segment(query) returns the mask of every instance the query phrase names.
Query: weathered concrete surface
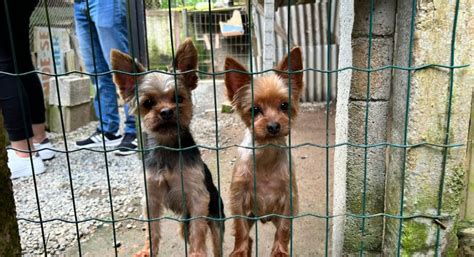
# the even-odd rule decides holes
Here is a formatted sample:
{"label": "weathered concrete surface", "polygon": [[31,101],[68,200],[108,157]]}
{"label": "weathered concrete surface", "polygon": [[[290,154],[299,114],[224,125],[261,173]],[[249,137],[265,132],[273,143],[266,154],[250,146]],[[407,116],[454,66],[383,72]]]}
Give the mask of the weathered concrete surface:
{"label": "weathered concrete surface", "polygon": [[[379,1],[374,1],[373,25],[372,32],[375,37],[379,35],[384,36],[391,35],[394,33],[395,25],[395,15],[396,1],[390,0],[383,0]],[[352,32],[354,36],[368,35],[369,22],[370,14],[369,12],[370,8],[370,1],[364,0],[355,0],[353,5],[357,6],[355,16],[354,28]]]}
{"label": "weathered concrete surface", "polygon": [[457,252],[457,256],[460,257],[465,257],[474,256],[474,224],[471,222],[463,224],[460,224],[459,227],[457,234],[459,241],[459,247]]}
{"label": "weathered concrete surface", "polygon": [[[372,47],[370,64],[372,68],[377,68],[390,65],[392,64],[393,46],[393,37],[387,37],[385,38],[376,38],[372,39]],[[391,69],[386,69],[384,70],[376,71],[370,73],[370,89],[369,100],[383,100],[388,101],[390,96],[391,76]],[[353,50],[353,64],[355,67],[368,68],[368,56],[369,42],[368,38],[364,37],[362,38],[357,38],[352,40]],[[351,92],[350,96],[352,100],[365,100],[367,95],[367,86],[368,72],[354,72],[352,77]]]}
{"label": "weathered concrete surface", "polygon": [[[91,82],[88,76],[81,77],[77,76],[66,76],[58,78],[58,83],[59,95],[61,102],[61,106],[74,106],[90,101],[90,90]],[[56,86],[56,81],[55,77],[50,79],[49,100],[49,104],[59,106],[59,101]]]}
{"label": "weathered concrete surface", "polygon": [[[391,70],[370,72],[370,84],[368,73],[363,71],[354,71],[352,77],[348,113],[348,142],[359,144],[365,144],[366,130],[366,108],[368,104],[367,143],[372,144],[387,142],[387,121],[389,105],[391,81]],[[381,147],[364,149],[359,147],[348,147],[347,154],[345,187],[346,191],[346,213],[361,215],[384,213],[385,176],[386,168],[385,162],[386,156],[386,147]],[[392,64],[394,24],[395,10],[393,1],[377,1],[373,8],[373,20],[370,63],[370,68],[378,68]],[[383,232],[383,219],[379,217],[365,219],[364,231],[361,230],[362,218],[346,217],[344,232],[343,255],[354,256],[359,255],[361,246],[365,256],[379,256],[381,252]],[[370,29],[369,18],[371,9],[369,1],[356,0],[355,5],[355,21],[352,33],[352,50],[353,66],[361,68],[368,68],[369,39]],[[369,84],[370,92],[367,100],[367,88]],[[367,158],[364,154],[367,150]],[[363,197],[365,187],[365,198]],[[363,203],[365,199],[365,209]]]}
{"label": "weathered concrete surface", "polygon": [[[365,149],[356,147],[348,147],[347,174],[347,180],[346,185],[348,192],[346,199],[348,213],[363,214],[363,197],[364,183],[366,187],[366,214],[371,214],[382,213],[384,209],[385,156],[385,147],[371,148],[367,149],[367,160],[365,157]],[[365,220],[365,234],[363,238],[360,228],[363,219],[348,217],[346,219],[344,248],[346,253],[358,253],[362,239],[367,254],[371,253],[376,254],[380,252],[382,240],[383,230],[382,218],[373,218]],[[387,141],[386,131],[379,128],[386,128],[388,104],[388,102],[369,102],[367,141],[368,145]],[[349,102],[349,114],[350,116],[348,134],[351,142],[357,144],[365,144],[365,130],[366,102]]]}
{"label": "weathered concrete surface", "polygon": [[[63,106],[62,110],[64,125],[65,132],[69,132],[87,124],[91,121],[90,114],[91,116],[91,103],[87,102],[76,106]],[[61,117],[58,106],[49,106],[48,111],[48,125],[50,130],[56,132],[62,132]]]}
{"label": "weathered concrete surface", "polygon": [[[21,256],[21,248],[17,222],[14,197],[12,189],[12,184],[10,178],[10,171],[7,165],[7,159],[5,130],[0,129],[0,222],[0,256]],[[0,116],[0,128],[4,127],[2,114]]]}
{"label": "weathered concrete surface", "polygon": [[[443,148],[420,147],[407,150],[405,175],[403,178],[403,149],[391,149],[386,191],[386,213],[398,215],[400,211],[401,182],[405,181],[404,198],[404,215],[419,214],[436,214],[442,168]],[[412,72],[408,125],[408,144],[427,142],[443,144],[445,139],[448,102],[449,71],[445,69],[426,69]],[[434,0],[418,2],[415,26],[415,39],[412,57],[414,66],[432,63],[449,65],[451,34],[453,23],[455,1]],[[451,217],[443,221],[447,228],[441,230],[441,256],[454,256],[458,244],[455,229],[463,196],[464,180],[464,162],[466,147],[449,148],[444,183],[442,213]],[[449,142],[466,144],[467,137],[471,98],[474,75],[472,70],[465,69],[455,71]],[[424,256],[434,254],[437,226],[429,219],[418,218],[404,221],[401,237],[401,256]],[[457,31],[455,60],[456,64],[472,63],[474,59],[472,51],[474,47],[473,40],[474,25],[471,21],[474,13],[474,0],[461,1]],[[391,141],[395,143],[403,143],[405,106],[407,98],[407,71],[395,71],[393,83],[393,113]],[[411,10],[412,0],[398,0],[397,35],[395,50],[395,65],[408,66],[408,53]],[[383,256],[394,256],[397,250],[399,219],[386,218]]]}
{"label": "weathered concrete surface", "polygon": [[474,139],[474,104],[473,106],[474,98],[474,91],[472,95],[471,105],[471,109],[470,126],[467,155],[468,160],[466,161],[469,174],[467,175],[467,179],[466,196],[464,210],[463,214],[464,219],[470,221],[474,221],[474,143],[473,145]]}
{"label": "weathered concrete surface", "polygon": [[[354,5],[353,0],[338,0],[339,19],[338,34],[340,35],[339,42],[338,68],[347,67],[352,66],[352,58],[351,33],[353,29],[354,15]],[[335,144],[347,142],[348,138],[347,132],[348,130],[348,106],[351,82],[352,70],[347,70],[338,74],[337,87],[336,116],[335,121],[336,134]],[[346,196],[347,146],[342,146],[334,149],[334,172],[333,195],[333,214],[337,215],[346,213]],[[332,240],[331,245],[332,249],[331,253],[333,257],[342,256],[343,252],[345,217],[340,215],[332,220]]]}

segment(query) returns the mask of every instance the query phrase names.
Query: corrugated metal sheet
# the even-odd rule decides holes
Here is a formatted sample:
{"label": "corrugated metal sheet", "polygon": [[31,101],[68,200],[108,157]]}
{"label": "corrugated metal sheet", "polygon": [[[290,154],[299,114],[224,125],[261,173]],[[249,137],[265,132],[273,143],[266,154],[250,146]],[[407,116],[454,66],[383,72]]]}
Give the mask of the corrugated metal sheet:
{"label": "corrugated metal sheet", "polygon": [[[293,5],[290,7],[280,7],[275,15],[275,60],[278,61],[287,53],[288,49],[287,35],[288,29],[288,8],[291,8],[291,33],[290,38],[291,46],[298,45],[302,48],[305,68],[312,68],[322,70],[333,70],[337,68],[338,46],[338,36],[336,35],[337,17],[336,1],[332,1],[330,20],[328,22],[328,9],[329,5],[327,1],[322,1],[311,4]],[[301,99],[306,102],[315,102],[326,101],[328,96],[333,101],[336,97],[337,73],[330,74],[313,71],[309,71],[304,73],[305,83],[305,91]],[[257,47],[254,52],[255,60],[256,64],[255,67],[257,71],[262,71],[262,63],[263,19],[263,13],[261,7],[255,6],[253,10],[254,30],[256,35]],[[326,93],[329,83],[331,87],[331,91],[330,95]],[[330,75],[330,81],[327,80]]]}

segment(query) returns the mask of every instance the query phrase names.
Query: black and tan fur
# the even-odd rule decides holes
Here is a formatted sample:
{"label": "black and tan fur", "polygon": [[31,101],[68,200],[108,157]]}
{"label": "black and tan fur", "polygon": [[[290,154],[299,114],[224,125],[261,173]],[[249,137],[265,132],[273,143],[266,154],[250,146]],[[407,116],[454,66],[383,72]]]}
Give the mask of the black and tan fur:
{"label": "black and tan fur", "polygon": [[[197,86],[198,77],[195,71],[197,67],[197,50],[189,38],[177,50],[175,61],[177,70],[183,73],[177,76],[177,83],[176,87],[174,76],[160,73],[151,73],[134,77],[126,74],[114,73],[114,81],[119,88],[122,98],[129,103],[133,112],[141,116],[142,126],[149,136],[147,147],[162,146],[174,148],[179,148],[178,137],[182,148],[188,148],[196,145],[189,128],[192,117],[193,108],[191,93]],[[182,151],[182,158],[178,157],[180,152],[156,147],[146,154],[146,177],[148,189],[148,212],[145,205],[143,211],[145,218],[157,218],[162,216],[163,207],[168,208],[182,217],[189,218],[200,216],[204,216],[216,218],[224,216],[222,199],[220,209],[218,202],[220,198],[219,192],[213,183],[211,174],[206,164],[202,161],[199,149],[193,148]],[[212,237],[214,256],[221,256],[220,247],[221,238],[219,222],[198,218],[186,223],[182,224],[182,232],[186,224],[188,231],[188,241],[190,245],[190,256],[200,257],[208,256],[205,245],[208,226]],[[144,72],[145,68],[140,64],[133,61],[131,57],[116,50],[112,50],[111,55],[113,69],[128,72]],[[158,254],[161,235],[159,221],[151,222],[152,249],[154,256]],[[149,256],[150,252],[149,240],[147,237],[144,249],[134,256]],[[182,182],[184,190],[185,206],[183,206]],[[135,85],[138,85],[138,95],[135,94]],[[180,165],[184,180],[181,182]],[[149,211],[150,217],[146,216]]]}
{"label": "black and tan fur", "polygon": [[[225,82],[228,98],[246,126],[245,136],[241,145],[247,147],[252,147],[252,141],[254,137],[256,147],[268,144],[286,146],[286,137],[289,133],[290,127],[290,120],[293,121],[298,112],[300,94],[303,88],[302,72],[293,74],[283,73],[278,73],[255,78],[253,82],[254,90],[254,103],[252,107],[251,80],[250,75],[236,72],[228,72],[225,76]],[[239,147],[239,157],[234,167],[231,185],[230,206],[232,215],[253,216],[260,216],[275,214],[290,216],[298,214],[298,193],[294,167],[292,167],[292,190],[290,194],[290,170],[287,149],[278,147],[264,147],[255,150],[256,169],[254,178],[254,164],[253,150]],[[249,232],[255,221],[243,219],[235,219],[233,224],[235,240],[234,249],[230,256],[235,257],[251,257],[252,241]],[[290,235],[290,220],[272,217],[261,221],[265,222],[270,221],[277,227],[271,256],[288,256],[288,246]],[[300,48],[292,48],[289,59],[287,55],[275,69],[281,71],[302,71],[302,57]],[[225,64],[225,70],[236,70],[247,72],[245,68],[235,60],[227,57]],[[289,95],[288,76],[291,76],[292,98],[289,106]],[[254,193],[254,179],[256,180],[256,197]],[[290,196],[293,200],[293,205],[290,209]],[[255,119],[252,122],[252,111]]]}

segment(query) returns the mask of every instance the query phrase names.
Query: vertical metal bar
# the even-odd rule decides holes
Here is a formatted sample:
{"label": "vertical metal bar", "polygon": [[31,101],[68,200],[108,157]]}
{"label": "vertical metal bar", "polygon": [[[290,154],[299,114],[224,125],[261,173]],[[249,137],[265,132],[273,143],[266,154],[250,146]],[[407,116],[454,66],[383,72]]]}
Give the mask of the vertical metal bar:
{"label": "vertical metal bar", "polygon": [[[40,223],[41,234],[43,243],[44,255],[47,256],[47,241],[45,235],[43,222],[39,198],[35,171],[33,163],[33,156],[31,143],[29,139],[30,138],[26,138],[30,162],[32,170],[32,176],[35,196],[39,219]],[[18,78],[19,70],[16,56],[15,43],[13,39],[13,33],[11,23],[9,10],[7,0],[4,0],[5,14],[7,22],[7,25],[9,33],[12,56],[15,74]],[[21,88],[18,84],[18,92],[21,110],[22,114],[22,118],[25,131],[27,130],[27,124],[25,114],[25,105],[24,100],[21,96]]]}
{"label": "vertical metal bar", "polygon": [[[289,119],[288,124],[289,122],[288,130],[289,128],[288,139],[288,146],[287,150],[288,152],[289,174],[290,209],[290,252],[290,256],[293,256],[293,224],[294,216],[293,218],[294,213],[293,192],[293,176],[291,146],[292,144],[291,135],[292,128],[291,124],[291,120],[292,112],[290,111],[288,113]],[[292,30],[291,21],[291,0],[287,0],[288,7],[287,22],[288,26],[287,33],[287,40],[288,72],[288,92],[289,98],[288,97],[289,110],[293,110],[292,109],[292,95],[291,76],[295,71],[292,70],[291,63],[291,34]]]}
{"label": "vertical metal bar", "polygon": [[[176,105],[177,110],[179,110],[179,106],[178,95],[177,84],[176,63],[174,47],[173,32],[172,16],[171,7],[171,0],[168,0],[168,8],[170,35],[171,46],[172,60],[172,65],[175,88],[175,99]],[[181,135],[180,130],[181,132],[181,126],[179,122],[177,122],[178,141],[178,145],[179,157],[178,167],[180,174],[181,186],[181,190],[183,198],[182,200],[183,210],[187,211],[186,204],[186,198],[184,188],[184,179],[182,167],[183,158],[182,153]],[[185,255],[187,257],[188,255],[187,245],[188,237],[188,230],[187,226],[184,226]],[[176,114],[178,120],[180,120],[179,115],[179,111],[177,111]]]}
{"label": "vertical metal bar", "polygon": [[[144,46],[146,54],[146,64],[147,70],[150,70],[149,52],[148,43],[148,34],[146,16],[147,18],[146,11],[146,7],[144,3],[143,5],[143,9],[141,14],[144,18],[143,19],[143,28],[145,37],[144,44],[145,44]],[[142,0],[144,1],[146,0]]]}
{"label": "vertical metal bar", "polygon": [[[365,110],[364,133],[364,144],[367,145],[368,143],[368,129],[370,98],[371,68],[372,46],[372,38],[373,20],[374,0],[371,0],[370,3],[369,26],[368,50],[367,63],[367,69],[369,70],[367,73],[367,80],[366,99],[365,103],[366,105]],[[364,241],[365,235],[366,213],[366,204],[367,182],[368,154],[368,148],[364,148],[364,170],[363,181],[362,204],[362,220],[360,230],[361,228],[361,238],[359,252],[359,256],[364,256]],[[328,26],[328,30],[330,31],[330,26]],[[330,54],[330,51],[327,52]]]}
{"label": "vertical metal bar", "polygon": [[[144,138],[142,133],[139,138],[140,150],[141,148],[140,154],[143,173],[144,189],[145,193],[144,197],[145,197],[147,220],[146,219],[148,230],[148,239],[150,247],[150,256],[154,256],[153,251],[151,224],[149,206],[148,190],[147,179],[147,171],[145,163],[145,152],[150,149],[145,149]],[[131,29],[129,29],[128,37],[131,57],[135,61],[135,53],[134,49],[136,41],[132,41],[133,34]],[[127,0],[127,19],[128,27],[131,28],[133,23],[131,12],[132,5],[130,4],[130,0]],[[137,77],[134,76],[134,81],[135,85],[134,92],[137,106],[139,106],[138,89]],[[141,121],[140,108],[137,108],[137,112],[138,128],[137,134],[142,132],[141,125]],[[149,70],[148,53],[144,59],[142,56],[142,60],[147,60],[147,66]],[[137,72],[136,65],[133,65],[133,73],[135,74]],[[145,46],[146,53],[149,49]],[[138,8],[135,8],[136,12],[138,12]],[[145,38],[147,38],[146,35],[147,35],[145,30]],[[137,23],[137,27],[139,26]],[[146,18],[143,19],[146,20]]]}
{"label": "vertical metal bar", "polygon": [[[403,147],[402,157],[403,156],[401,180],[400,191],[400,205],[399,216],[401,217],[399,220],[398,236],[397,249],[397,257],[400,257],[401,253],[401,244],[403,228],[404,202],[405,179],[407,156],[407,147]],[[407,97],[405,105],[405,116],[403,141],[403,145],[405,146],[408,142],[409,109],[411,97],[411,85],[412,71],[408,70],[407,73]],[[409,43],[408,62],[408,68],[411,68],[413,63],[412,52],[413,54],[414,41],[415,23],[415,19],[417,4],[417,0],[412,0],[412,7],[410,27]]]}
{"label": "vertical metal bar", "polygon": [[[455,11],[453,22],[453,26],[451,38],[450,68],[449,77],[450,75],[449,91],[447,111],[446,129],[445,136],[444,145],[448,145],[449,143],[450,126],[451,120],[452,103],[454,83],[454,68],[453,68],[455,60],[455,53],[456,33],[459,11],[459,5],[460,1],[456,0]],[[444,186],[444,181],[446,172],[448,149],[448,147],[443,147],[442,171],[440,181],[439,189],[438,193],[438,197],[437,216],[441,215],[442,202]],[[440,233],[441,233],[439,224],[437,224],[435,252],[435,256],[440,255]]]}
{"label": "vertical metal bar", "polygon": [[[258,257],[259,253],[258,252],[258,222],[260,219],[257,212],[258,208],[257,195],[257,183],[256,160],[255,137],[255,129],[254,122],[255,118],[254,107],[254,80],[253,55],[252,32],[252,26],[253,28],[252,19],[252,0],[248,0],[248,9],[249,31],[249,38],[248,36],[249,44],[249,70],[251,75],[250,79],[251,91],[251,108],[252,110],[251,115],[252,143],[253,175],[254,179],[253,181],[254,205],[253,212],[255,215],[255,248],[256,256]],[[248,220],[250,217],[244,217]]]}
{"label": "vertical metal bar", "polygon": [[[326,129],[325,138],[326,143],[325,150],[326,161],[325,165],[326,169],[326,178],[325,185],[326,193],[325,213],[326,217],[325,228],[325,256],[328,257],[329,239],[329,217],[330,213],[329,204],[329,189],[330,185],[329,178],[330,171],[329,170],[329,146],[330,140],[329,125],[329,120],[331,93],[331,74],[327,72],[326,77],[327,81],[326,86],[326,106],[325,125]],[[329,71],[331,65],[331,52],[329,51],[329,47],[331,43],[331,21],[332,7],[331,0],[329,0],[327,12],[327,20],[328,24],[326,33],[328,49],[327,54],[327,66]]]}
{"label": "vertical metal bar", "polygon": [[[94,77],[96,90],[96,96],[98,99],[99,118],[101,130],[103,132],[102,105],[101,105],[99,85],[96,60],[95,55],[95,51],[93,38],[94,36],[92,26],[92,19],[90,13],[90,9],[89,0],[86,0],[86,15],[88,20],[89,26],[90,39],[93,62],[93,66],[94,72],[92,75]],[[109,202],[110,202],[111,220],[113,232],[114,252],[115,256],[118,256],[117,247],[116,231],[115,224],[114,211],[112,197],[112,193],[110,181],[110,177],[108,164],[108,160],[105,142],[105,135],[101,132],[102,138],[102,145],[104,156],[106,172],[108,190]]]}
{"label": "vertical metal bar", "polygon": [[[219,144],[219,137],[217,107],[217,99],[215,71],[214,54],[214,43],[213,36],[211,4],[211,0],[208,0],[208,14],[211,18],[209,24],[208,22],[209,28],[210,41],[211,53],[211,59],[212,79],[213,83],[214,109],[215,129],[216,153],[216,157],[217,179],[217,183],[219,195],[221,193],[220,174],[220,167]],[[223,252],[223,240],[224,226],[223,228],[224,221],[219,221],[219,228],[221,236],[220,241],[221,255]],[[224,215],[221,212],[222,207],[221,197],[218,197],[219,220]],[[216,37],[218,36],[216,33]]]}
{"label": "vertical metal bar", "polygon": [[48,1],[44,1],[44,5],[47,23],[51,50],[51,55],[53,62],[54,73],[56,89],[56,93],[58,98],[58,105],[60,117],[61,129],[65,150],[68,175],[70,186],[74,216],[75,225],[76,229],[76,240],[77,238],[79,256],[82,256],[82,252],[80,238],[79,227],[76,206],[74,190],[71,169],[69,154],[66,134],[62,107],[59,86],[59,81],[57,73],[57,68],[56,59],[54,55],[55,51],[54,50],[53,38],[52,33],[48,7]]}
{"label": "vertical metal bar", "polygon": [[[127,15],[130,16],[128,24],[129,35],[131,34],[133,36],[129,36],[129,45],[135,46],[136,47],[132,50],[129,49],[131,56],[136,56],[142,64],[146,67],[148,67],[147,52],[146,44],[147,38],[145,33],[146,31],[145,20],[146,20],[145,16],[143,0],[139,0],[137,1],[133,1],[133,4],[130,4],[127,0]],[[139,12],[140,10],[144,10],[140,13]]]}

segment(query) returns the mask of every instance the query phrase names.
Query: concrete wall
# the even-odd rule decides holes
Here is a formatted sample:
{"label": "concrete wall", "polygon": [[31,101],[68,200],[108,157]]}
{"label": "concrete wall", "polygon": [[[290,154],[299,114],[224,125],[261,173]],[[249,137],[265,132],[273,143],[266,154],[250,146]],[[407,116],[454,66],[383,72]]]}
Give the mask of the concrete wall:
{"label": "concrete wall", "polygon": [[[375,144],[387,141],[387,121],[389,105],[391,80],[391,69],[369,73],[363,72],[353,72],[348,107],[348,141],[357,144]],[[385,147],[370,148],[348,147],[346,183],[346,212],[357,214],[369,214],[384,213],[384,207],[386,152]],[[377,68],[392,64],[396,2],[391,0],[375,1],[373,8],[373,20],[370,64],[368,58],[369,51],[370,9],[370,1],[356,0],[354,4],[355,8],[355,20],[352,34],[353,66],[363,68]],[[365,219],[365,229],[363,234],[361,229],[362,219],[358,218],[346,217],[343,248],[346,255],[359,254],[359,249],[363,246],[365,254],[371,256],[380,254],[382,246],[383,226],[383,219],[380,217]],[[363,197],[364,187],[366,191],[365,198],[365,206],[363,206]],[[367,143],[365,137],[366,133],[367,126]],[[368,86],[371,86],[368,94]],[[365,122],[367,114],[368,122]]]}
{"label": "concrete wall", "polygon": [[[450,130],[446,134],[449,84],[449,70],[433,68],[413,72],[409,83],[407,71],[395,71],[393,81],[393,97],[391,139],[393,143],[402,143],[405,129],[405,112],[409,111],[408,122],[408,144],[427,142],[443,144],[446,136],[449,135],[449,143],[466,143],[467,138],[473,80],[473,69],[456,70],[454,74],[454,86]],[[400,200],[402,182],[404,182],[404,198],[403,205],[404,215],[421,214],[435,215],[437,211],[438,195],[443,169],[443,149],[435,147],[408,148],[404,161],[404,150],[392,148],[390,152],[390,161],[387,175],[386,202],[386,213],[398,215],[401,209]],[[414,43],[412,57],[414,66],[426,64],[449,64],[455,1],[433,0],[435,1],[418,1],[416,6]],[[441,244],[439,255],[444,256],[454,256],[457,247],[456,226],[463,194],[465,170],[463,165],[466,150],[465,146],[448,149],[442,197],[442,214],[451,216],[442,222],[446,225],[446,229],[441,229]],[[399,220],[387,218],[385,222],[384,256],[393,256],[397,250],[397,243],[401,241],[401,256],[429,256],[434,254],[437,226],[431,219],[417,218],[403,221],[401,239],[398,232],[400,224]],[[457,31],[455,59],[456,64],[473,63],[473,26],[474,0],[466,0],[461,2]],[[408,66],[410,25],[412,8],[412,0],[399,0],[397,6],[397,35],[394,59],[394,65]],[[407,85],[411,86],[410,107],[406,111]]]}

